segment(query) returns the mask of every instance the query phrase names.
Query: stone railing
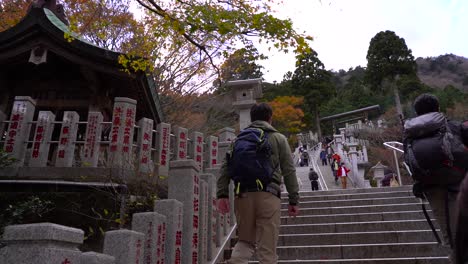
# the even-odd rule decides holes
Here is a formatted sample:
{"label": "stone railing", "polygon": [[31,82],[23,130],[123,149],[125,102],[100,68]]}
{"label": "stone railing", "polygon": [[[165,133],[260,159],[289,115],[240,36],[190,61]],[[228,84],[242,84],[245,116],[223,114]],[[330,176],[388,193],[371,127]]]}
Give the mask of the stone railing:
{"label": "stone railing", "polygon": [[[103,122],[103,115],[98,112],[90,112],[86,121],[81,121],[76,112],[65,112],[63,121],[56,121],[52,112],[40,111],[37,120],[33,120],[35,109],[35,101],[28,97],[16,97],[10,120],[5,122],[5,115],[0,115],[0,130],[6,128],[3,149],[17,160],[11,167],[0,170],[0,182],[4,179],[18,179],[36,169],[35,175],[45,180],[57,169],[62,180],[69,180],[69,175],[84,168],[88,170],[110,169],[129,170],[131,178],[138,179],[143,175],[165,177],[168,185],[168,199],[156,201],[153,212],[139,213],[132,215],[131,231],[124,229],[105,232],[103,253],[81,252],[76,248],[83,242],[83,231],[76,229],[47,223],[10,226],[6,228],[2,240],[5,245],[0,250],[0,263],[58,263],[65,264],[86,263],[147,264],[168,263],[214,263],[221,257],[223,249],[235,229],[234,210],[224,216],[216,211],[216,180],[220,173],[219,157],[223,157],[235,135],[233,129],[226,128],[221,131],[219,137],[209,136],[205,140],[201,132],[193,132],[189,138],[187,129],[176,127],[172,136],[170,124],[160,123],[154,129],[154,122],[146,118],[135,121],[136,101],[126,98],[116,98],[111,122]],[[230,198],[232,210],[234,201],[232,183]],[[109,128],[109,134],[102,133],[104,128]],[[171,138],[175,138],[175,144],[171,144]],[[60,126],[58,130],[54,133],[54,127]]]}
{"label": "stone railing", "polygon": [[[136,122],[136,101],[128,98],[116,97],[113,109],[112,119],[108,122],[103,122],[103,114],[99,112],[89,112],[86,120],[81,120],[77,112],[71,111],[65,111],[62,120],[56,120],[54,114],[49,111],[39,111],[35,121],[35,101],[29,97],[16,97],[9,121],[5,119],[5,115],[0,112],[0,135],[6,135],[0,138],[0,146],[17,161],[6,171],[0,172],[0,177],[24,175],[21,171],[26,167],[29,174],[33,174],[34,168],[41,168],[40,172],[44,174],[44,168],[64,168],[105,168],[126,170],[134,174],[156,175],[162,177],[168,177],[170,160],[176,160],[193,159],[201,169],[214,167],[220,163],[219,156],[219,139],[215,136],[204,137],[202,133],[195,131],[189,134],[187,129],[180,127],[174,127],[171,135],[171,124],[163,123],[155,125],[153,120],[144,117]],[[219,133],[225,142],[231,140],[235,136],[232,129],[227,128]]]}
{"label": "stone railing", "polygon": [[[369,181],[364,179],[365,172],[362,166],[368,162],[367,149],[368,142],[361,140],[355,139],[349,131],[345,128],[341,128],[340,131],[342,133],[334,135],[334,149],[342,158],[342,162],[344,162],[346,167],[352,170],[348,178],[351,182],[351,184],[358,188],[366,188],[370,187]],[[360,146],[360,149],[357,148]]]}

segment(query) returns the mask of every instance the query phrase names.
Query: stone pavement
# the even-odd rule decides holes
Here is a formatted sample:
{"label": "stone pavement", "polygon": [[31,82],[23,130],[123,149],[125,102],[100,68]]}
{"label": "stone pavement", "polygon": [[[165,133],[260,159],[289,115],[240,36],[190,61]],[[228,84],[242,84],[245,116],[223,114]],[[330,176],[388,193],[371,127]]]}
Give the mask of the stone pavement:
{"label": "stone pavement", "polygon": [[[315,151],[311,150],[309,154],[311,158],[311,162],[309,162],[309,166],[302,167],[298,166],[296,167],[296,171],[300,188],[300,192],[304,192],[311,191],[311,184],[308,177],[309,168],[313,167],[315,171],[319,174],[319,190],[337,190],[341,189],[341,183],[336,184],[331,169],[329,165],[325,166],[321,166],[321,162],[319,159],[319,150]],[[354,188],[349,182],[348,184],[348,189]]]}

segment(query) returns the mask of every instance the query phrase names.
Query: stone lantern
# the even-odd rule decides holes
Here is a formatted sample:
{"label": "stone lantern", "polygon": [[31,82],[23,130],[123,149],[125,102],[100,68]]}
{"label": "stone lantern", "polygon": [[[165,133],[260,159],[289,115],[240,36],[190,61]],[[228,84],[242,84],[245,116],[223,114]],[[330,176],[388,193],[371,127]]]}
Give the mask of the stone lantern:
{"label": "stone lantern", "polygon": [[371,168],[372,169],[374,174],[373,176],[374,178],[377,182],[377,187],[381,187],[381,181],[383,180],[385,173],[384,175],[384,170],[388,167],[386,166],[385,166],[379,161],[376,165]]}
{"label": "stone lantern", "polygon": [[255,79],[249,79],[245,80],[231,81],[227,82],[226,87],[232,87],[233,103],[233,107],[238,111],[239,115],[240,128],[241,130],[248,126],[251,122],[250,117],[250,108],[256,103],[256,99],[262,98],[262,82],[260,78]]}

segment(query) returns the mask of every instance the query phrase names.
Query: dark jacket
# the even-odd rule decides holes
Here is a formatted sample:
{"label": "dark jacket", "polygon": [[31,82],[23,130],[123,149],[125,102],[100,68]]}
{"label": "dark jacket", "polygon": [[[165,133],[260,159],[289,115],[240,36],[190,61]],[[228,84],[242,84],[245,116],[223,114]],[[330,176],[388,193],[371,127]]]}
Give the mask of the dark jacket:
{"label": "dark jacket", "polygon": [[326,159],[327,155],[325,151],[326,150],[322,150],[320,153],[320,159]]}
{"label": "dark jacket", "polygon": [[456,228],[455,247],[457,258],[457,264],[467,263],[468,259],[468,250],[467,252],[468,246],[468,176],[465,177],[460,186],[460,191],[458,195],[457,204],[457,208],[459,209],[458,213],[456,217]]}
{"label": "dark jacket", "polygon": [[[274,168],[278,167],[280,168],[273,173],[273,181],[279,184],[271,184],[270,185],[280,190],[279,183],[284,182],[289,195],[289,200],[290,204],[298,204],[299,197],[298,193],[299,189],[296,176],[296,172],[290,149],[289,144],[285,136],[280,133],[267,122],[263,121],[254,121],[247,127],[252,127],[259,128],[268,133],[272,152],[271,160]],[[224,160],[222,167],[221,174],[217,182],[217,198],[229,197],[229,187],[230,177],[228,173],[226,160]],[[281,178],[285,179],[282,181]]]}
{"label": "dark jacket", "polygon": [[309,173],[309,179],[310,181],[314,180],[318,180],[318,175],[315,171],[311,170]]}

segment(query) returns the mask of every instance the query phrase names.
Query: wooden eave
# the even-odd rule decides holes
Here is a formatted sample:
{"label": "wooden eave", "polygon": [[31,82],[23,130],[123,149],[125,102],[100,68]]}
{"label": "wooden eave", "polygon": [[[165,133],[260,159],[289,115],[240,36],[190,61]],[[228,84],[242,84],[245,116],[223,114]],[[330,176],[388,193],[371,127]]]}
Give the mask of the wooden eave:
{"label": "wooden eave", "polygon": [[58,55],[72,62],[90,69],[110,75],[120,79],[128,81],[138,88],[137,96],[145,101],[144,103],[148,106],[153,118],[158,123],[163,121],[163,117],[158,97],[152,76],[144,72],[129,73],[124,71],[122,66],[118,62],[118,57],[123,54],[98,47],[90,43],[75,37],[70,43],[65,37],[66,33],[73,35],[63,23],[49,10],[45,8],[34,8],[33,6],[26,16],[15,26],[3,32],[0,32],[0,65],[7,65],[11,63],[16,63],[15,59],[25,54],[30,53],[33,48],[41,46]]}

